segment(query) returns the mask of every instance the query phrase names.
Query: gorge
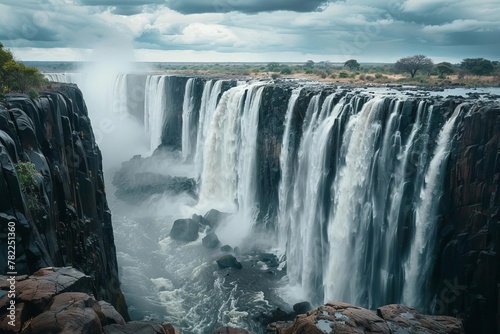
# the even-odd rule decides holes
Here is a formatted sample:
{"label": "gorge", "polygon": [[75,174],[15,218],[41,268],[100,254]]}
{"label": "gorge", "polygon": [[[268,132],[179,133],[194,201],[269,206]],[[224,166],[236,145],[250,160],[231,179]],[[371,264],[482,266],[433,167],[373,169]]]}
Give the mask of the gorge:
{"label": "gorge", "polygon": [[[500,145],[500,107],[498,91],[422,91],[412,87],[345,87],[301,81],[258,81],[151,74],[116,74],[98,99],[92,82],[82,74],[46,74],[51,81],[76,83],[82,90],[88,106],[97,106],[100,114],[90,115],[95,134],[89,128],[85,105],[77,90],[61,86],[74,102],[56,94],[41,97],[41,103],[70,103],[80,118],[59,126],[60,138],[71,138],[91,165],[70,175],[61,170],[60,191],[69,197],[58,200],[59,212],[74,213],[77,224],[86,224],[83,218],[89,216],[105,230],[111,220],[103,194],[105,180],[109,204],[112,212],[120,279],[131,319],[167,321],[185,333],[208,333],[223,325],[239,327],[258,333],[263,332],[262,314],[272,314],[278,307],[290,313],[292,304],[308,300],[314,307],[331,302],[344,302],[371,309],[388,304],[404,304],[424,313],[459,317],[468,333],[491,333],[498,330],[498,276]],[[195,219],[213,209],[223,212],[210,227],[200,227],[200,236],[193,242],[181,242],[169,236],[173,223],[179,219]],[[201,238],[214,234],[241,263],[242,269],[220,269],[215,261],[225,254],[220,248],[206,249]],[[36,153],[28,138],[36,137],[40,144],[45,136],[32,131],[15,146],[2,139],[2,148],[16,147],[18,152]],[[112,284],[108,278],[118,276],[113,246],[107,244],[98,246],[111,252],[102,259],[112,259],[100,285]],[[103,150],[105,179],[98,164],[99,150],[89,143],[77,144],[79,137],[94,138]],[[82,195],[64,193],[65,178],[77,177]],[[86,199],[101,203],[98,212],[86,212]],[[51,254],[51,231],[43,231],[49,237],[46,248],[32,253]],[[53,140],[51,147],[58,147],[63,156],[67,142]],[[60,263],[44,262],[44,267],[80,261],[63,259]],[[82,216],[69,202],[81,201]],[[86,242],[83,253],[95,247]],[[15,107],[15,95],[7,101]],[[109,241],[114,236],[102,231]],[[100,200],[87,196],[95,192]],[[115,296],[101,296],[111,302]]]}

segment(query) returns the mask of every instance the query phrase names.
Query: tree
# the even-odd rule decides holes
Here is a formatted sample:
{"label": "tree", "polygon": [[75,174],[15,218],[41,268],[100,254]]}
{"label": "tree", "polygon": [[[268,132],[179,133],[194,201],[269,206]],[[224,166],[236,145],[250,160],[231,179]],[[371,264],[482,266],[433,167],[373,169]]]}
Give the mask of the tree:
{"label": "tree", "polygon": [[44,77],[36,68],[28,67],[23,64],[16,62],[11,52],[3,48],[3,44],[0,42],[0,93],[10,91],[27,92],[31,89],[40,87],[45,81]]}
{"label": "tree", "polygon": [[354,59],[350,59],[344,63],[344,67],[347,67],[350,71],[357,70],[360,68],[360,64]]}
{"label": "tree", "polygon": [[307,68],[311,68],[314,67],[315,64],[313,60],[308,60],[305,64],[304,66]]}
{"label": "tree", "polygon": [[491,74],[495,71],[495,67],[491,61],[483,58],[465,58],[459,66],[463,69],[468,73],[475,75],[479,75],[479,76]]}
{"label": "tree", "polygon": [[280,67],[280,64],[275,62],[272,62],[267,65],[267,69],[272,72],[278,72]]}
{"label": "tree", "polygon": [[454,72],[453,66],[451,63],[447,62],[441,62],[435,66],[436,71],[438,72],[440,76],[443,76],[449,74],[453,74]]}
{"label": "tree", "polygon": [[414,77],[418,70],[425,71],[429,71],[433,68],[433,63],[431,59],[426,56],[422,55],[415,55],[408,57],[402,58],[397,61],[394,66],[395,70],[402,72],[406,72],[410,74],[411,78],[415,78]]}

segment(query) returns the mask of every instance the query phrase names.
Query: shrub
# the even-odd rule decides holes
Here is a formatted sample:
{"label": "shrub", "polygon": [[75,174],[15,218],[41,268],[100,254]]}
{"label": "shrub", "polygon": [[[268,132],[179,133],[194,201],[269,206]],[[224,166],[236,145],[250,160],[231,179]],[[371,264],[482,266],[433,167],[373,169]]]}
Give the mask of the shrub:
{"label": "shrub", "polygon": [[376,79],[380,79],[384,76],[380,73],[376,73],[375,76]]}
{"label": "shrub", "polygon": [[374,81],[375,79],[375,77],[370,75],[367,75],[366,78],[367,81]]}
{"label": "shrub", "polygon": [[334,79],[338,76],[334,73],[332,73],[330,76],[330,78]]}
{"label": "shrub", "polygon": [[19,185],[23,194],[25,195],[28,207],[30,211],[38,210],[40,208],[38,196],[36,193],[37,189],[37,183],[35,177],[38,173],[36,169],[34,164],[30,162],[20,162],[15,166],[18,179]]}
{"label": "shrub", "polygon": [[349,73],[344,71],[340,71],[342,72],[339,72],[339,78],[349,78]]}

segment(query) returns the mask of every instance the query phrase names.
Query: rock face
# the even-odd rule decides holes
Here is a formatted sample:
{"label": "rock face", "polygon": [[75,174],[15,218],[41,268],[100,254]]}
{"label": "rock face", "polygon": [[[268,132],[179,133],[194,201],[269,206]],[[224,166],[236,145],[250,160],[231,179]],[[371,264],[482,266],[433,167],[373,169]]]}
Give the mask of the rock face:
{"label": "rock face", "polygon": [[[71,265],[90,276],[94,282],[92,290],[93,295],[114,305],[123,316],[127,317],[126,305],[119,286],[116,256],[110,212],[106,200],[100,150],[96,144],[82,93],[74,84],[54,84],[51,91],[41,93],[39,98],[31,99],[25,95],[7,95],[5,102],[0,103],[0,236],[0,263],[7,263],[7,228],[9,223],[15,225],[16,235],[16,267],[8,270],[23,274],[31,274],[43,267]],[[6,268],[2,266],[0,274],[6,274]]]}
{"label": "rock face", "polygon": [[437,314],[456,315],[463,319],[466,333],[497,333],[500,329],[499,291],[500,283],[499,250],[500,236],[500,107],[476,107],[465,116],[459,130],[459,140],[451,153],[445,188],[445,201],[440,228],[440,246],[437,264],[435,269],[436,295],[433,312]]}
{"label": "rock face", "polygon": [[460,334],[464,333],[460,320],[451,317],[441,316],[428,316],[420,314],[413,309],[399,305],[389,305],[381,307],[376,312],[344,303],[329,303],[304,314],[298,316],[292,324],[282,323],[273,323],[268,328],[268,333],[291,334],[307,333],[314,334],[322,334],[326,333],[345,334],[381,333],[386,334],[399,333]]}

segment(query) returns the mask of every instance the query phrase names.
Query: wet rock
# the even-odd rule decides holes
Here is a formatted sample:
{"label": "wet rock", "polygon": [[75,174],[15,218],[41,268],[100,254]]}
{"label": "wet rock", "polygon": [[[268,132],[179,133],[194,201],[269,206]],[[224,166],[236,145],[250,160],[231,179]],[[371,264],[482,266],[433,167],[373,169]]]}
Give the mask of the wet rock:
{"label": "wet rock", "polygon": [[277,257],[276,256],[276,255],[269,253],[262,253],[257,255],[258,260],[263,262],[270,267],[277,267],[279,266],[279,262]]}
{"label": "wet rock", "polygon": [[242,267],[241,263],[237,261],[237,259],[232,255],[225,255],[220,258],[220,259],[216,261],[220,269],[228,268],[232,268],[241,269]]}
{"label": "wet rock", "polygon": [[229,245],[225,245],[221,247],[220,250],[222,252],[232,252],[233,250],[233,248]]}
{"label": "wet rock", "polygon": [[293,309],[294,311],[297,315],[306,313],[311,310],[312,310],[312,306],[311,306],[310,302],[306,301],[302,302],[300,302],[293,305]]}
{"label": "wet rock", "polygon": [[199,228],[199,224],[191,219],[177,219],[174,223],[172,228],[170,232],[170,236],[172,239],[181,241],[188,242],[194,241],[198,239]]}
{"label": "wet rock", "polygon": [[193,220],[199,224],[202,225],[206,226],[210,226],[210,222],[206,220],[203,216],[195,214],[193,214],[192,219]]}
{"label": "wet rock", "polygon": [[208,222],[209,227],[215,228],[227,218],[230,214],[218,211],[219,210],[211,209],[202,217]]}
{"label": "wet rock", "polygon": [[211,249],[217,248],[220,244],[220,242],[216,234],[214,233],[208,233],[202,240],[202,242],[205,247]]}

